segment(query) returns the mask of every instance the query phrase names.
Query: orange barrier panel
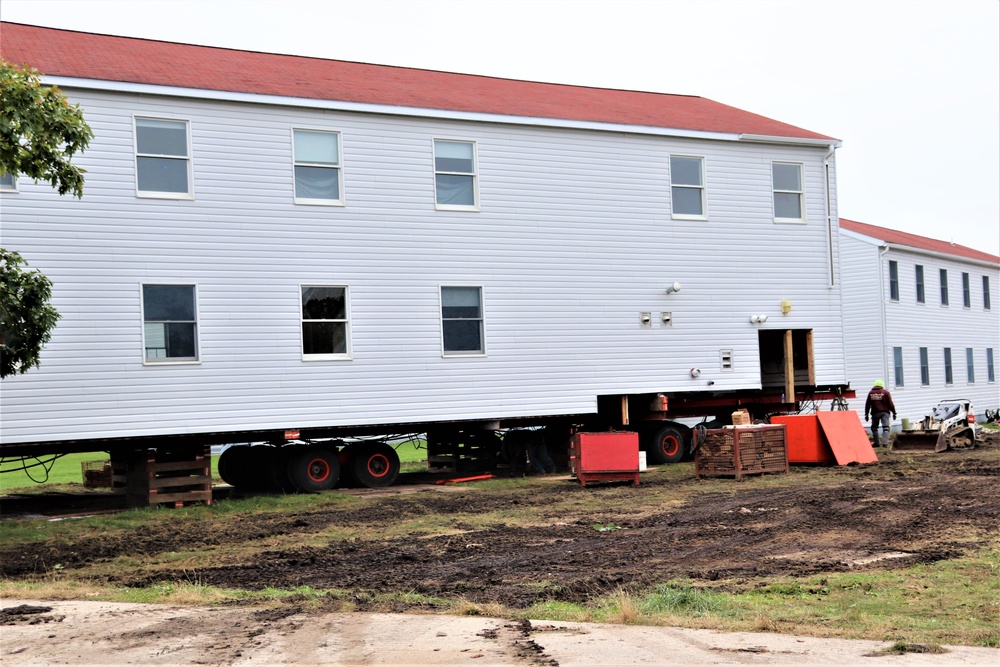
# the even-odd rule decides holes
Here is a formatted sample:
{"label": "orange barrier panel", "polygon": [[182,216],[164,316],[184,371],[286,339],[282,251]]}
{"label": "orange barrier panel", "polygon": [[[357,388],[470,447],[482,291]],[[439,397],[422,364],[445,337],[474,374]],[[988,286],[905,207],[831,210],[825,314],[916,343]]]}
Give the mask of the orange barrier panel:
{"label": "orange barrier panel", "polygon": [[877,463],[878,459],[857,413],[852,411],[817,412],[817,418],[836,459],[839,465],[846,465],[850,463]]}
{"label": "orange barrier panel", "polygon": [[783,424],[786,428],[785,433],[789,464],[833,464],[836,460],[828,442],[822,431],[816,414],[810,415],[785,415],[773,416],[770,420],[772,424]]}

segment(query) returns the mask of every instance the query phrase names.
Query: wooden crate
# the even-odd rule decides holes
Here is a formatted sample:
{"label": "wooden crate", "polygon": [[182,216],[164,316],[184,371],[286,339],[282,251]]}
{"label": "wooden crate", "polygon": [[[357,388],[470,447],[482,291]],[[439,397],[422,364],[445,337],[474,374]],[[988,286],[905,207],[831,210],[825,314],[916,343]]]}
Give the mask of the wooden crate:
{"label": "wooden crate", "polygon": [[212,504],[211,452],[209,445],[168,451],[138,450],[129,454],[126,476],[126,503],[128,507],[144,507],[168,503],[180,507],[193,502]]}
{"label": "wooden crate", "polygon": [[696,449],[695,464],[696,477],[700,478],[704,476],[732,476],[738,479],[745,475],[760,474],[770,472],[788,472],[788,461],[785,437],[785,427],[781,425],[761,425],[712,430],[707,431],[706,440]]}

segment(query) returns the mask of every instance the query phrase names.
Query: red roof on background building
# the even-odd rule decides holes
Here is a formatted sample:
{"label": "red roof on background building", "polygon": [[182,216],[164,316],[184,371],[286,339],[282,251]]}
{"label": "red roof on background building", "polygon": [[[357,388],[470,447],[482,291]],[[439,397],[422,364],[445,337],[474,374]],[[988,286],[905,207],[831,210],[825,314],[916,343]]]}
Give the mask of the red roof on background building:
{"label": "red roof on background building", "polygon": [[836,141],[835,139],[700,97],[541,83],[371,64],[255,52],[95,34],[3,22],[0,56],[17,65],[27,64],[48,76],[64,77],[391,106],[655,127],[686,130]]}
{"label": "red roof on background building", "polygon": [[1000,263],[1000,256],[993,255],[964,246],[890,229],[841,218],[839,222],[841,228],[880,240],[887,243],[987,262]]}

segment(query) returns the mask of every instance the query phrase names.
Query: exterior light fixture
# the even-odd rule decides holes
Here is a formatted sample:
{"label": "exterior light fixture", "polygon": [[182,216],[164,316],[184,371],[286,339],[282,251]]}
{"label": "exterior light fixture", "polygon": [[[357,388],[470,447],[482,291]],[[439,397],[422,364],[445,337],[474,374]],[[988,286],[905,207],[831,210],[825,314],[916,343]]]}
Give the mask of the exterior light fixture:
{"label": "exterior light fixture", "polygon": [[666,294],[670,294],[680,292],[682,288],[681,282],[674,282],[666,288]]}
{"label": "exterior light fixture", "polygon": [[767,321],[768,317],[766,314],[755,314],[750,316],[750,322],[756,324],[763,323]]}

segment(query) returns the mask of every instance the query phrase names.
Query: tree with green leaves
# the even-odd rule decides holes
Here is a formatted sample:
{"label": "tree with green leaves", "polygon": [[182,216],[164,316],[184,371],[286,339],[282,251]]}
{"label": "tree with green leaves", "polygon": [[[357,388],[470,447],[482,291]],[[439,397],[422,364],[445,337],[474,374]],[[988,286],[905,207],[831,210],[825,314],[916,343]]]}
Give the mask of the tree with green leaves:
{"label": "tree with green leaves", "polygon": [[42,86],[39,72],[29,67],[19,67],[6,61],[0,61],[0,159],[0,174],[21,174],[39,181],[47,181],[62,195],[69,193],[82,198],[85,170],[71,163],[71,157],[88,146],[93,134],[78,105],[71,105],[63,93],[55,86]]}
{"label": "tree with green leaves", "polygon": [[48,342],[59,315],[55,308],[50,304],[52,282],[38,270],[27,270],[25,262],[18,253],[0,248],[0,379],[22,373],[38,365],[41,349]]}
{"label": "tree with green leaves", "polygon": [[[62,195],[69,193],[82,198],[85,170],[71,163],[72,156],[86,148],[94,135],[85,120],[79,105],[72,105],[56,86],[42,86],[39,72],[27,66],[21,67],[0,59],[0,175],[23,175],[38,181],[47,181]],[[41,350],[49,340],[59,315],[50,302],[52,282],[37,270],[29,270],[19,253],[0,248],[0,379],[23,373],[39,364]]]}

